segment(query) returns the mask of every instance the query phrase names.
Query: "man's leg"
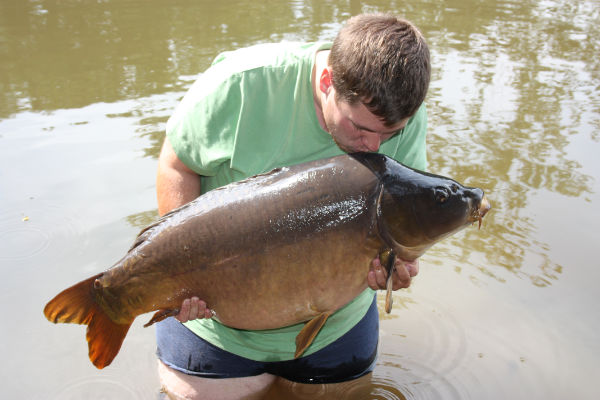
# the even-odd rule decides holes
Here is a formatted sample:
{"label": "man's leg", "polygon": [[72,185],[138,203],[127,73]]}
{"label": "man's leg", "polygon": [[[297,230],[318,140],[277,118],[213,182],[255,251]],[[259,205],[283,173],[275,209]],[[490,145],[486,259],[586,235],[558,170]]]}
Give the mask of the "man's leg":
{"label": "man's leg", "polygon": [[158,371],[162,387],[165,393],[172,399],[247,399],[262,398],[276,378],[265,371],[263,363],[247,359],[225,351],[216,347],[197,336],[179,322],[173,318],[169,318],[156,324],[158,364]]}
{"label": "man's leg", "polygon": [[158,371],[162,389],[171,400],[188,400],[211,399],[229,400],[240,399],[262,399],[268,391],[275,380],[275,376],[266,373],[256,376],[237,378],[226,378],[220,379],[204,378],[185,374],[168,367],[160,361],[158,361]]}

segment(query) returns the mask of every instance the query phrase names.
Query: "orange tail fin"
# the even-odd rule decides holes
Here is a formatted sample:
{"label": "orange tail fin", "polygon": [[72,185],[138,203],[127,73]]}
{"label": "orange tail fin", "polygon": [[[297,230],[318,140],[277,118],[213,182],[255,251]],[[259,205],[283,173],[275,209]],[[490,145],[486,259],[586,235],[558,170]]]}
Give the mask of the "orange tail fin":
{"label": "orange tail fin", "polygon": [[101,369],[110,364],[119,351],[123,341],[133,320],[127,324],[119,324],[114,322],[95,301],[94,282],[103,274],[100,274],[81,282],[61,292],[45,306],[44,313],[47,319],[54,323],[75,323],[88,325],[86,337],[88,343],[90,360],[97,368]]}

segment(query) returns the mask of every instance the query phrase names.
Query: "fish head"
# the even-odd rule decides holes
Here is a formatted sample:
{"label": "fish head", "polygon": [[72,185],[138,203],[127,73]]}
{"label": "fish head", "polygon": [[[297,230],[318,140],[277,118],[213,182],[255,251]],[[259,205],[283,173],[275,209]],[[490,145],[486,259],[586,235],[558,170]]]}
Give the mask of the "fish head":
{"label": "fish head", "polygon": [[465,186],[450,178],[421,171],[407,167],[388,157],[376,154],[371,154],[360,159],[369,160],[365,165],[370,166],[372,170],[379,178],[383,188],[378,207],[378,226],[383,240],[389,245],[396,248],[402,258],[411,259],[417,258],[435,243],[457,232],[470,224],[477,222],[481,225],[481,220],[491,207],[482,189]]}
{"label": "fish head", "polygon": [[448,178],[440,177],[429,177],[430,185],[419,185],[411,205],[414,221],[423,237],[423,241],[429,241],[433,243],[451,235],[474,222],[481,224],[482,219],[489,209],[490,205],[482,190],[478,188],[468,187]]}
{"label": "fish head", "polygon": [[427,249],[437,242],[459,231],[470,224],[477,222],[481,226],[482,219],[491,207],[482,189],[464,186],[455,180],[438,175],[430,174],[415,170],[404,170],[401,175],[390,176],[384,184],[386,195],[382,204],[381,216],[393,240],[404,247],[412,250],[409,258],[418,257]]}

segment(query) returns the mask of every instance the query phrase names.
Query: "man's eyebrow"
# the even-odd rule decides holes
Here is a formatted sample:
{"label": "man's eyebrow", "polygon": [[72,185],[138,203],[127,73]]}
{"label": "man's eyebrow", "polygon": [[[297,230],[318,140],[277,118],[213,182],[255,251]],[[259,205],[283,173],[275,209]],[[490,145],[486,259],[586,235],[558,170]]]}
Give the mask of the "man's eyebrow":
{"label": "man's eyebrow", "polygon": [[387,132],[379,132],[366,127],[360,125],[355,122],[354,122],[351,118],[350,121],[356,128],[370,132],[384,134],[382,135],[394,134],[401,131],[406,127],[404,125],[403,127]]}

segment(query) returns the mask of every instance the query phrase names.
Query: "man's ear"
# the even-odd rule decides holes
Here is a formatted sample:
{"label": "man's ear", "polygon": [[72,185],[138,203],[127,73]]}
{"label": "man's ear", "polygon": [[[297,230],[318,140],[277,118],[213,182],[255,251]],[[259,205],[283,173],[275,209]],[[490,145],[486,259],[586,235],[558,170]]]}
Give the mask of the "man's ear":
{"label": "man's ear", "polygon": [[332,72],[330,67],[325,67],[322,71],[319,80],[319,87],[322,92],[326,94],[327,94],[332,86]]}

